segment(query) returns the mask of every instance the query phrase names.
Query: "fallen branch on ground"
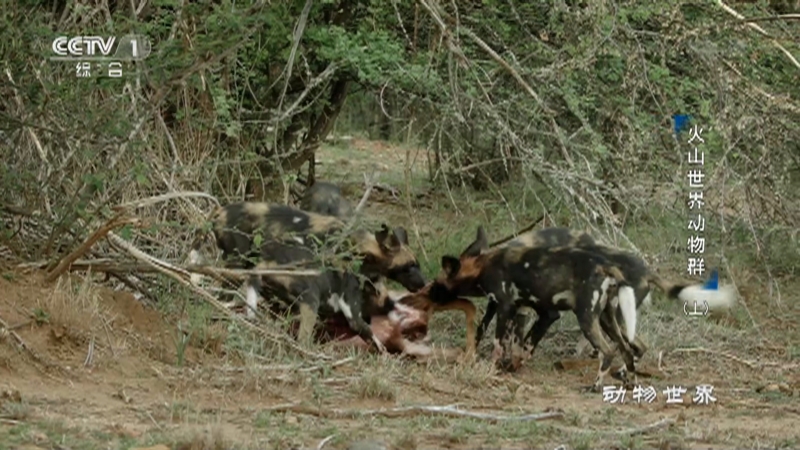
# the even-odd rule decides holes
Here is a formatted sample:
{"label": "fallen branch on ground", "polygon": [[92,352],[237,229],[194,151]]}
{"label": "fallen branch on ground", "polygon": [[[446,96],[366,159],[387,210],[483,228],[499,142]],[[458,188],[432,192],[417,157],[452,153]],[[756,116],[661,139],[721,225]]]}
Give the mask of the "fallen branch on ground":
{"label": "fallen branch on ground", "polygon": [[201,297],[229,318],[249,329],[256,332],[278,344],[284,344],[304,355],[320,359],[331,359],[330,356],[311,352],[300,347],[293,339],[285,335],[272,333],[265,329],[255,325],[235,314],[204,290],[194,285],[189,281],[190,275],[186,270],[155,258],[136,248],[112,232],[108,232],[108,238],[112,243],[125,250],[136,259],[154,267],[161,273],[174,279]]}
{"label": "fallen branch on ground", "polygon": [[97,230],[82,244],[67,256],[61,259],[58,263],[45,278],[45,282],[52,282],[67,270],[71,264],[87,252],[94,244],[111,231],[126,224],[136,223],[138,219],[130,217],[126,217],[121,214],[118,214]]}
{"label": "fallen branch on ground", "polygon": [[608,434],[618,435],[623,436],[632,436],[647,433],[659,429],[667,427],[675,423],[675,419],[670,418],[666,418],[658,421],[654,423],[641,427],[633,428],[612,432],[608,432]]}
{"label": "fallen branch on ground", "polygon": [[298,414],[303,414],[332,419],[356,418],[367,416],[398,417],[403,417],[421,415],[442,415],[452,417],[471,418],[499,422],[503,421],[518,422],[536,421],[562,417],[564,412],[558,411],[551,411],[542,413],[514,416],[493,414],[457,409],[456,405],[438,406],[429,406],[425,405],[391,408],[384,408],[372,410],[355,410],[319,409],[295,403],[278,405],[261,410],[272,412],[290,412]]}
{"label": "fallen branch on ground", "polygon": [[55,368],[61,370],[59,366],[46,360],[41,356],[23,340],[19,334],[14,330],[20,326],[11,327],[0,317],[0,341],[2,341],[4,336],[8,335],[12,336],[17,343],[21,347],[37,362],[49,368]]}

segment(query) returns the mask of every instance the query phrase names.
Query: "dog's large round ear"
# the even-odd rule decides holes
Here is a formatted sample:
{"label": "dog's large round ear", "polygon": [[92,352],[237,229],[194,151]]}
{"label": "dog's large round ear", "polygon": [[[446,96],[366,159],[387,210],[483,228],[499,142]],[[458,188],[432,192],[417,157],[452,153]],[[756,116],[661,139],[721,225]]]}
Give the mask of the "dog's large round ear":
{"label": "dog's large round ear", "polygon": [[406,230],[402,227],[398,227],[394,229],[394,235],[400,244],[407,245],[408,245],[408,235]]}
{"label": "dog's large round ear", "polygon": [[476,236],[476,240],[462,253],[461,257],[475,257],[481,254],[484,250],[488,249],[488,239],[485,232],[484,228],[482,226],[478,226]]}
{"label": "dog's large round ear", "polygon": [[446,255],[442,257],[441,262],[442,269],[448,277],[454,276],[460,269],[460,262],[457,258],[450,256]]}
{"label": "dog's large round ear", "polygon": [[385,224],[381,224],[381,230],[376,233],[375,234],[376,239],[379,244],[383,245],[388,237],[390,231],[387,225],[384,223]]}

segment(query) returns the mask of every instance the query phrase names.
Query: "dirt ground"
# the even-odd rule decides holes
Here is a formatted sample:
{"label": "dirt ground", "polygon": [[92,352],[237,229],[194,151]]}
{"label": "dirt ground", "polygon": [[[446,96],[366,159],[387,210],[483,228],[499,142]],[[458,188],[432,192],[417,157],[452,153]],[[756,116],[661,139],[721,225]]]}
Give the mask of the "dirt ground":
{"label": "dirt ground", "polygon": [[[603,394],[580,392],[595,377],[596,363],[561,371],[554,364],[563,358],[556,351],[544,351],[516,374],[497,374],[486,360],[418,363],[391,357],[352,354],[327,347],[321,351],[332,359],[243,357],[226,349],[225,340],[230,337],[230,323],[218,322],[203,337],[190,339],[184,353],[177,326],[127,292],[114,291],[78,273],[48,285],[40,272],[5,268],[0,285],[0,449],[80,449],[131,448],[163,445],[167,448],[313,448],[346,449],[355,442],[369,438],[395,449],[542,448],[554,449],[623,448],[696,449],[800,447],[800,355],[779,337],[796,336],[798,314],[797,299],[790,299],[781,317],[758,319],[764,338],[743,347],[734,335],[711,350],[678,350],[661,342],[652,343],[641,367],[651,376],[638,378],[642,387],[654,386],[658,397],[651,403],[637,403],[629,390],[622,405],[603,401]],[[692,403],[696,385],[712,385],[715,402],[707,406]],[[576,333],[556,332],[545,346],[574,346]],[[673,385],[686,388],[682,403],[667,404],[664,390]],[[550,412],[554,417],[538,420],[524,415]],[[448,317],[434,323],[433,328],[459,322]],[[448,407],[443,410],[399,409],[412,406]],[[747,299],[752,315],[760,314],[755,299]],[[177,354],[183,354],[183,364],[176,364]],[[436,331],[434,341],[444,332]]]}

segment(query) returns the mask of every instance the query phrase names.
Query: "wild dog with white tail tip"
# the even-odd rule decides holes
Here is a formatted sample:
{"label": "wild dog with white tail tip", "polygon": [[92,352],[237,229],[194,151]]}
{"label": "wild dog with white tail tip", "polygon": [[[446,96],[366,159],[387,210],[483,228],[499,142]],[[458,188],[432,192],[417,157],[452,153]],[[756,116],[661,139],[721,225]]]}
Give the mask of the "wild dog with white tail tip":
{"label": "wild dog with white tail tip", "polygon": [[[692,307],[696,301],[699,309],[704,309],[706,304],[711,312],[726,311],[736,305],[737,299],[736,293],[732,286],[717,286],[715,282],[718,276],[716,271],[712,271],[711,279],[712,283],[701,283],[685,281],[676,282],[668,280],[653,272],[641,258],[630,252],[599,245],[597,246],[585,246],[588,250],[601,254],[620,268],[633,289],[635,298],[635,309],[639,310],[642,305],[648,306],[652,301],[652,288],[656,287],[665,293],[668,298],[687,303]],[[630,344],[637,359],[641,359],[648,347],[637,337]],[[586,344],[578,343],[579,348]]]}
{"label": "wild dog with white tail tip", "polygon": [[[458,257],[442,256],[442,272],[431,286],[430,293],[433,302],[444,302],[455,297],[487,295],[497,303],[498,317],[495,342],[502,345],[501,367],[507,370],[516,370],[522,362],[515,355],[514,341],[509,344],[508,334],[517,334],[508,329],[519,305],[525,305],[535,310],[539,316],[525,340],[531,345],[530,355],[553,321],[544,319],[567,310],[574,311],[584,335],[603,355],[593,389],[599,390],[615,356],[615,350],[605,339],[603,331],[610,336],[622,351],[628,371],[635,373],[633,355],[617,323],[613,299],[620,296],[620,303],[635,302],[628,284],[619,268],[601,255],[581,248],[563,247],[535,247],[517,246],[489,249],[484,229],[479,226],[476,240]],[[635,308],[632,316],[625,319],[635,324]],[[620,308],[627,316],[631,308]],[[627,330],[629,334],[635,335],[635,328]]]}

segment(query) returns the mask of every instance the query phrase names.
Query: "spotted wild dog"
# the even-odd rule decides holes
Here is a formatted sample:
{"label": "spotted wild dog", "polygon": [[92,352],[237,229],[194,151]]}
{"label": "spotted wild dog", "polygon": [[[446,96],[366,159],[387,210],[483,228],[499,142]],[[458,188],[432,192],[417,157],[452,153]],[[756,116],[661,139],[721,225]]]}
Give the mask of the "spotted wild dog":
{"label": "spotted wild dog", "polygon": [[[212,229],[217,245],[221,250],[227,267],[249,269],[258,266],[273,266],[284,260],[296,264],[312,260],[317,251],[326,251],[340,236],[344,223],[336,218],[303,211],[289,206],[250,202],[239,202],[219,208],[211,215]],[[420,289],[425,283],[418,261],[409,247],[406,231],[401,227],[391,230],[383,224],[381,230],[374,234],[365,230],[357,230],[346,236],[356,257],[361,259],[360,275],[370,281],[363,284],[364,296],[371,297],[382,285],[384,278],[389,278],[412,290]],[[257,286],[264,281],[263,276],[257,284],[254,278],[246,296],[248,316],[254,317],[260,292],[265,292]],[[201,261],[199,250],[206,235],[198,235],[192,245],[189,258],[195,265]],[[308,310],[305,314],[304,324],[300,338],[308,341],[313,327]],[[290,296],[294,291],[284,276],[279,283],[285,287],[270,286],[280,295]],[[314,313],[319,304],[319,297],[328,291],[324,285],[307,303]],[[316,279],[315,283],[329,283],[331,288],[335,288],[339,280],[330,279],[325,282]],[[365,334],[363,323],[358,323],[358,330]],[[363,311],[363,301],[359,300],[358,308]],[[299,248],[316,250],[310,254]],[[301,284],[307,281],[296,281]]]}
{"label": "spotted wild dog", "polygon": [[[691,304],[695,301],[702,308],[705,303],[710,311],[718,311],[731,308],[737,301],[735,290],[728,286],[724,286],[716,290],[705,289],[702,283],[683,281],[677,282],[668,280],[653,272],[642,258],[630,252],[601,245],[588,245],[584,248],[600,254],[618,266],[633,289],[636,301],[634,306],[637,310],[643,305],[647,308],[652,302],[652,288],[656,287],[666,294],[668,298]],[[630,344],[636,358],[640,360],[648,348],[638,337]],[[579,348],[586,344],[578,343]],[[621,311],[617,320],[621,320]]]}
{"label": "spotted wild dog", "polygon": [[351,203],[343,196],[339,187],[333,183],[321,181],[317,181],[310,187],[306,189],[300,201],[299,205],[302,210],[328,216],[336,217],[340,219],[345,220],[352,216],[353,210]]}
{"label": "spotted wild dog", "polygon": [[[541,247],[511,246],[489,249],[484,229],[479,226],[476,240],[458,257],[442,256],[442,272],[429,289],[433,302],[442,302],[462,296],[486,296],[497,303],[498,320],[494,345],[502,351],[500,366],[507,370],[516,370],[522,362],[514,354],[517,339],[509,339],[509,333],[518,336],[512,320],[519,305],[525,305],[535,310],[539,316],[525,339],[531,354],[553,321],[546,318],[560,315],[562,311],[573,310],[585,338],[603,355],[593,389],[598,390],[611,366],[616,352],[603,335],[603,330],[615,342],[623,354],[626,366],[630,373],[635,373],[632,350],[625,343],[635,338],[636,309],[621,305],[635,304],[633,292],[619,268],[600,254],[585,249],[572,247]],[[623,336],[614,311],[618,306],[621,310],[626,322],[626,336]]]}
{"label": "spotted wild dog", "polygon": [[[551,227],[538,230],[534,230],[521,234],[513,239],[501,245],[501,247],[538,247],[542,248],[563,246],[564,247],[575,247],[596,245],[593,237],[585,232],[564,227]],[[497,306],[496,302],[489,300],[487,304],[487,308],[485,312],[477,331],[476,341],[476,345],[480,343],[484,335],[486,330],[491,323],[496,313]],[[521,334],[526,326],[527,318],[524,314],[518,314],[515,318],[515,329]],[[519,334],[518,339],[523,338]]]}
{"label": "spotted wild dog", "polygon": [[373,333],[369,323],[369,319],[365,320],[365,306],[364,295],[359,276],[346,268],[325,267],[314,259],[318,255],[307,246],[289,239],[281,240],[273,239],[265,242],[261,247],[262,255],[255,269],[266,269],[295,264],[320,270],[317,275],[251,275],[246,284],[246,301],[250,309],[257,305],[260,296],[275,299],[271,304],[273,311],[288,311],[299,313],[298,340],[306,344],[310,342],[314,335],[314,330],[318,318],[328,319],[338,314],[342,315],[351,329],[367,343],[374,344],[381,351],[385,350],[383,344]]}
{"label": "spotted wild dog", "polygon": [[[584,248],[601,254],[619,267],[629,284],[633,287],[637,312],[642,305],[648,306],[651,302],[652,287],[659,287],[669,298],[692,304],[696,301],[698,305],[707,304],[711,312],[730,308],[736,301],[735,291],[728,286],[715,290],[703,289],[703,285],[691,282],[675,282],[667,280],[652,272],[644,260],[631,252],[596,243],[594,239],[587,234],[583,234],[564,228],[550,228],[527,233],[506,244],[506,246],[524,245],[533,246],[555,246],[560,245]],[[638,335],[633,341],[629,343],[636,359],[641,359],[648,348]],[[482,324],[485,329],[490,324],[494,316],[496,307],[490,302]],[[560,315],[543,316],[543,320],[554,322],[560,319]],[[591,345],[584,337],[578,344],[579,349]],[[617,310],[617,321],[623,322],[621,310]],[[536,239],[535,234],[545,234]],[[479,327],[478,339],[482,334]],[[593,355],[598,352],[594,348]]]}

